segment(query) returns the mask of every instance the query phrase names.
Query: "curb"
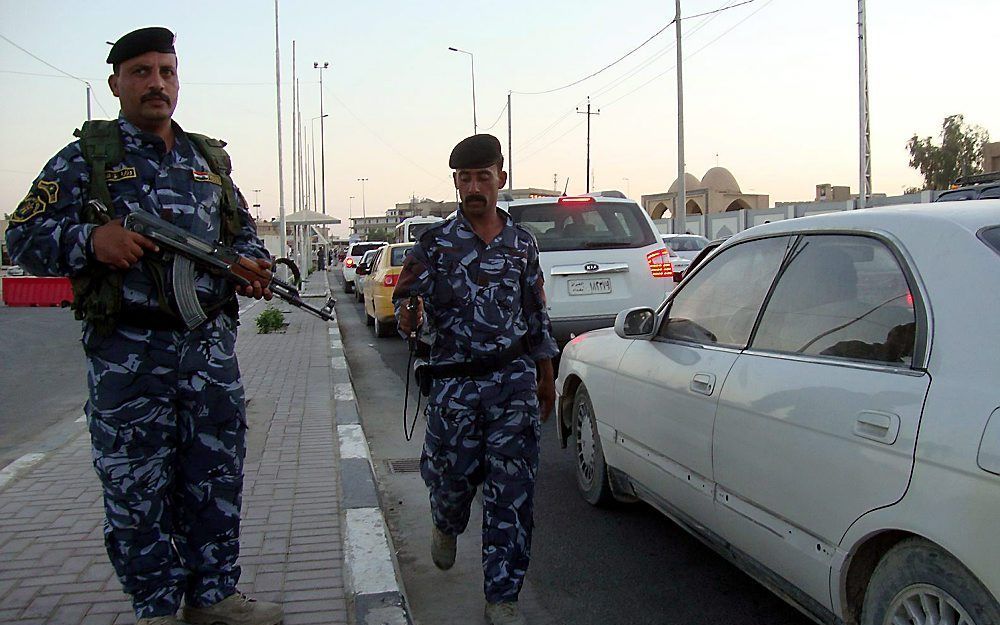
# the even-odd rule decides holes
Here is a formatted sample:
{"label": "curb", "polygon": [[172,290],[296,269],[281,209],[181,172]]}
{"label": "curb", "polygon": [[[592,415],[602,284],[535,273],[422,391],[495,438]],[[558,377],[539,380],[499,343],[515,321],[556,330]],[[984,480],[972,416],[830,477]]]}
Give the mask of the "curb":
{"label": "curb", "polygon": [[377,623],[384,625],[412,625],[389,534],[380,505],[370,450],[360,420],[354,391],[340,333],[339,322],[328,323],[331,352],[331,365],[337,433],[339,441],[342,495],[341,505],[345,512],[344,550],[348,596],[354,606],[354,622],[358,625]]}

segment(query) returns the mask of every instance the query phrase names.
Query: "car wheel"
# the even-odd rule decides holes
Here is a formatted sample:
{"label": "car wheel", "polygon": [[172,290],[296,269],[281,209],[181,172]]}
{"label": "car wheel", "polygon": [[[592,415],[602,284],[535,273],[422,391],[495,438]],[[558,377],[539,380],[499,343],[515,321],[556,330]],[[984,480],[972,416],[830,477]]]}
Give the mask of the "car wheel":
{"label": "car wheel", "polygon": [[592,505],[599,506],[613,502],[613,495],[609,483],[602,445],[598,434],[596,416],[586,387],[581,384],[574,397],[572,410],[573,430],[575,441],[576,473],[578,487],[585,500]]}
{"label": "car wheel", "polygon": [[368,326],[374,326],[375,322],[375,321],[374,317],[368,314],[367,309],[363,312],[365,312],[366,324]]}
{"label": "car wheel", "polygon": [[359,290],[356,290],[355,297],[356,302],[364,304],[364,296],[363,291]]}
{"label": "car wheel", "polygon": [[383,338],[388,337],[392,334],[393,329],[393,324],[381,321],[378,317],[374,317],[374,330],[377,337]]}
{"label": "car wheel", "polygon": [[957,560],[937,545],[920,538],[911,538],[900,543],[889,551],[878,564],[869,582],[864,601],[861,621],[862,625],[884,625],[930,623],[951,623],[955,625],[983,625],[1000,623],[1000,606],[987,589]]}
{"label": "car wheel", "polygon": [[353,282],[349,282],[345,280],[344,285],[344,291],[345,293],[349,293],[353,292]]}

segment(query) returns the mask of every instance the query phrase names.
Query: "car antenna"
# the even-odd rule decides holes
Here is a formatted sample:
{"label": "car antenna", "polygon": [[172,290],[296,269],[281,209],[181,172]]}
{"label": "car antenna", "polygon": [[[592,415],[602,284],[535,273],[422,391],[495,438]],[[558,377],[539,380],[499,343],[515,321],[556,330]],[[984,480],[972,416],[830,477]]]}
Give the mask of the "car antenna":
{"label": "car antenna", "polygon": [[561,195],[565,197],[567,195],[567,191],[568,185],[570,179],[568,176],[565,181],[563,194]]}

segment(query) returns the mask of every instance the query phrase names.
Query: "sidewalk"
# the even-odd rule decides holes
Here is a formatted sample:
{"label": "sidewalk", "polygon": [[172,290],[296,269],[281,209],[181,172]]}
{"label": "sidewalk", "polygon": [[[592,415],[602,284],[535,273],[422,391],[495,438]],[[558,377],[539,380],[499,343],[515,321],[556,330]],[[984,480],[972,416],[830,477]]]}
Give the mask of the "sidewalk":
{"label": "sidewalk", "polygon": [[[335,625],[359,623],[405,624],[409,623],[375,490],[367,444],[360,426],[337,327],[275,300],[289,322],[285,333],[258,335],[255,320],[265,305],[242,300],[241,325],[237,349],[247,396],[248,446],[245,474],[240,564],[243,570],[240,588],[250,595],[283,603],[286,625]],[[78,625],[120,625],[135,623],[132,610],[107,559],[103,543],[103,510],[99,484],[91,464],[89,438],[82,422],[79,435],[62,448],[47,454],[28,454],[0,472],[0,623]],[[326,295],[327,274],[321,271],[311,275],[304,292]]]}

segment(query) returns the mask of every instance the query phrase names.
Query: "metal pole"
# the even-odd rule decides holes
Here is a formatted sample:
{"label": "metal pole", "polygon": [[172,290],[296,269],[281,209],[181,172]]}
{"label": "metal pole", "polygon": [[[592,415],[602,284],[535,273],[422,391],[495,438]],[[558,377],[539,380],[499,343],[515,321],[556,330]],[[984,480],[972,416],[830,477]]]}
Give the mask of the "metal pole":
{"label": "metal pole", "polygon": [[600,111],[598,108],[597,112],[592,113],[591,110],[590,98],[588,95],[587,100],[587,108],[585,112],[581,111],[577,107],[576,112],[587,115],[587,128],[586,151],[586,193],[590,192],[591,175],[590,156],[590,151],[591,115],[600,115]]}
{"label": "metal pole", "polygon": [[478,134],[478,130],[476,114],[476,104],[475,85],[474,62],[474,55],[470,54],[471,67],[472,81],[472,94],[473,106],[474,128],[474,134]]}
{"label": "metal pole", "polygon": [[278,0],[274,1],[275,12],[275,43],[276,77],[277,123],[278,150],[279,196],[279,205],[280,237],[282,247],[279,256],[283,256],[288,253],[283,187],[282,131],[281,121],[280,62],[280,48],[278,10]]}
{"label": "metal pole", "polygon": [[513,188],[513,162],[512,139],[512,122],[511,99],[511,93],[509,90],[507,98],[508,126],[508,190],[512,192]]}
{"label": "metal pole", "polygon": [[87,107],[87,119],[89,122],[92,118],[91,103],[91,86],[89,83],[85,83],[86,85]]}
{"label": "metal pole", "polygon": [[326,206],[325,199],[326,195],[325,174],[325,140],[323,102],[323,69],[329,68],[329,62],[324,62],[321,66],[318,62],[314,62],[314,68],[319,69],[320,81],[320,102],[321,142],[321,181],[322,213],[326,215]]}
{"label": "metal pole", "polygon": [[298,127],[296,114],[298,91],[296,87],[297,83],[296,72],[296,41],[292,40],[292,121],[293,125],[292,132],[292,149],[293,153],[292,164],[292,183],[293,213],[301,209],[299,201],[298,188]]}
{"label": "metal pole", "polygon": [[857,208],[862,209],[866,207],[866,201],[872,190],[871,181],[869,104],[866,41],[866,19],[865,0],[859,0],[858,17],[859,59],[859,75],[860,143],[860,167],[859,188]]}
{"label": "metal pole", "polygon": [[365,196],[365,182],[369,179],[365,178],[358,178],[357,181],[361,182],[362,188],[362,217],[366,219]]}
{"label": "metal pole", "polygon": [[681,37],[681,13],[680,0],[675,0],[676,13],[675,17],[677,69],[677,91],[678,105],[677,109],[678,121],[678,187],[673,218],[673,233],[681,233],[686,231],[686,189],[684,151],[683,97],[682,60]]}

